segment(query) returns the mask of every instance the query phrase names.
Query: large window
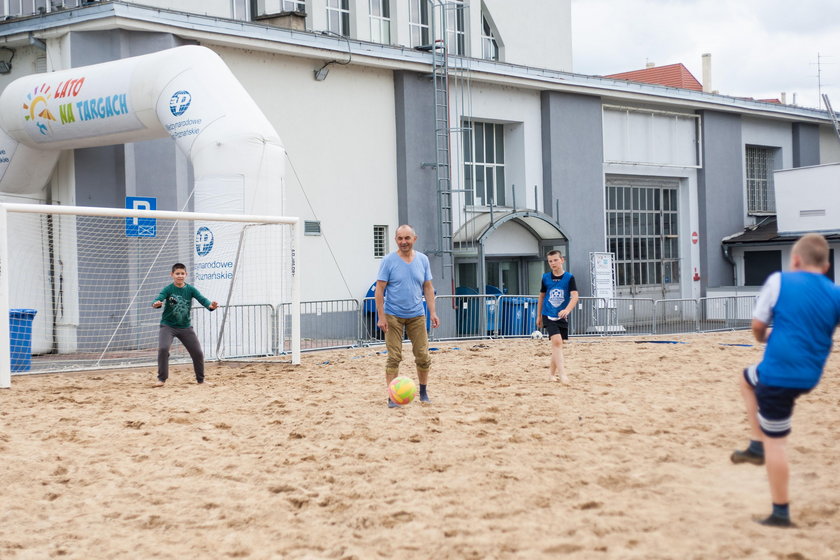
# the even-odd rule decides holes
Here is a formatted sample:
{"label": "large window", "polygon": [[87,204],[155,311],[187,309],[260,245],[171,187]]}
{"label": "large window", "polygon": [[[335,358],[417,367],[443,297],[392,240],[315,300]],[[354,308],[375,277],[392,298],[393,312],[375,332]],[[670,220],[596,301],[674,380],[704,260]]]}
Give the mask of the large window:
{"label": "large window", "polygon": [[425,46],[430,44],[430,23],[429,4],[427,0],[410,0],[409,11],[410,46],[413,47]]}
{"label": "large window", "polygon": [[608,250],[615,254],[617,285],[639,287],[677,284],[679,279],[678,208],[677,202],[678,182],[653,179],[624,179],[616,177],[607,179],[607,205],[606,209]]}
{"label": "large window", "polygon": [[482,33],[481,37],[482,49],[482,56],[484,59],[495,60],[499,60],[499,46],[491,25],[485,14],[482,17]]}
{"label": "large window", "polygon": [[447,5],[451,7],[447,10],[446,19],[447,46],[449,50],[449,54],[463,56],[466,54],[465,12],[465,7],[463,2],[457,2],[453,1]]}
{"label": "large window", "polygon": [[350,17],[349,0],[327,0],[326,8],[327,12],[327,27],[328,31],[345,36],[350,36]]}
{"label": "large window", "polygon": [[369,0],[370,14],[371,36],[371,41],[387,44],[391,42],[390,0]]}
{"label": "large window", "polygon": [[506,204],[505,187],[505,161],[504,128],[502,124],[473,121],[465,121],[463,126],[464,158],[465,165],[464,172],[464,187],[466,191],[466,204],[484,206],[494,205],[498,206]]}
{"label": "large window", "polygon": [[773,163],[774,149],[755,146],[746,146],[746,178],[748,213],[753,214],[775,214],[775,202],[773,178]]}

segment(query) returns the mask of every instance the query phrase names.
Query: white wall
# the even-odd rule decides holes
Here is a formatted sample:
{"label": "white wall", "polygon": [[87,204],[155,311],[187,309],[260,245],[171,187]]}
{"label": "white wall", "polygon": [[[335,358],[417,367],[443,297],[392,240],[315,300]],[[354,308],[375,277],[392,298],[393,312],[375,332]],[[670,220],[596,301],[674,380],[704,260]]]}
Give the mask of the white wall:
{"label": "white wall", "polygon": [[840,231],[840,164],[832,164],[776,171],[774,175],[775,194],[779,233],[790,233],[816,231]]}
{"label": "white wall", "polygon": [[[276,129],[288,154],[285,184],[287,213],[308,220],[320,219],[323,236],[303,236],[300,266],[303,300],[362,298],[375,277],[380,261],[373,257],[373,224],[389,225],[389,235],[393,236],[397,226],[396,136],[393,80],[391,72],[350,66],[331,65],[328,77],[322,82],[314,81],[312,71],[318,65],[312,61],[232,49],[215,49],[248,91]],[[346,279],[350,294],[341,276]]]}
{"label": "white wall", "polygon": [[822,126],[820,128],[819,146],[820,150],[820,163],[829,163],[840,162],[840,139],[832,127]]}
{"label": "white wall", "polygon": [[[233,18],[233,10],[234,0],[123,0],[129,3],[158,8],[173,10],[217,17],[229,18]],[[240,19],[242,18],[237,14]]]}
{"label": "white wall", "polygon": [[[479,33],[481,22],[480,5],[485,5],[498,29],[500,45],[503,49],[502,61],[510,63],[562,71],[572,71],[571,0],[536,0],[511,2],[510,0],[471,0],[471,19],[477,23]],[[481,58],[480,33],[472,37],[471,44],[473,46],[472,57]]]}

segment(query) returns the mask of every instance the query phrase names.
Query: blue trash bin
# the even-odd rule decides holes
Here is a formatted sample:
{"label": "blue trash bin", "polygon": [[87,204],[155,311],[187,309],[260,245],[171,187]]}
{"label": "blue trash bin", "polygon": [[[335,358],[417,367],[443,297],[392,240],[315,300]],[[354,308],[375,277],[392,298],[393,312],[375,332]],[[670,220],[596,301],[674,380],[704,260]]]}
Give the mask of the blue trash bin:
{"label": "blue trash bin", "polygon": [[10,351],[11,371],[16,372],[29,371],[31,367],[32,343],[32,323],[37,311],[33,309],[10,309],[9,314],[10,346]]}
{"label": "blue trash bin", "polygon": [[[500,312],[497,305],[499,301],[497,297],[489,297],[485,299],[486,313],[486,322],[487,334],[494,334],[497,328],[497,317],[499,316]],[[489,285],[485,285],[485,294],[488,296],[498,296],[503,295],[503,291],[497,287]]]}
{"label": "blue trash bin", "polygon": [[479,313],[479,298],[471,297],[458,298],[457,296],[478,296],[478,290],[474,288],[465,286],[460,286],[455,288],[456,302],[456,326],[458,335],[476,335],[479,331],[479,322],[480,318]]}
{"label": "blue trash bin", "polygon": [[526,325],[526,312],[529,307],[528,302],[533,298],[510,297],[506,297],[501,299],[501,321],[500,334],[510,336],[519,336],[531,333],[531,331],[525,331]]}
{"label": "blue trash bin", "polygon": [[537,298],[522,298],[525,300],[523,317],[524,321],[523,334],[528,335],[537,329],[536,325],[537,313]]}

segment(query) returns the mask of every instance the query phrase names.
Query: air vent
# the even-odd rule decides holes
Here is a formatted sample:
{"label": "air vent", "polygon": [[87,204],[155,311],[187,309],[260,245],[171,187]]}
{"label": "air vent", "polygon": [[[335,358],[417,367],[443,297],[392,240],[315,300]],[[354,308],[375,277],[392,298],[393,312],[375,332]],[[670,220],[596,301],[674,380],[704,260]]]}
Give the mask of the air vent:
{"label": "air vent", "polygon": [[799,210],[799,217],[821,217],[826,215],[826,209],[816,209],[814,210]]}
{"label": "air vent", "polygon": [[321,226],[320,221],[304,221],[304,235],[321,236]]}

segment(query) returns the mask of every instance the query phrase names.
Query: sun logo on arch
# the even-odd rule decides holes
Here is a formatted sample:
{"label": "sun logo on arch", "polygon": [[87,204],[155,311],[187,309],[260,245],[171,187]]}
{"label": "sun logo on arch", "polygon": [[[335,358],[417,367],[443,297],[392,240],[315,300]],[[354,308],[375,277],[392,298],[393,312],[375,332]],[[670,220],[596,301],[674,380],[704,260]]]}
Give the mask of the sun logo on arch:
{"label": "sun logo on arch", "polygon": [[51,88],[47,84],[43,84],[39,87],[36,87],[31,93],[27,94],[27,100],[22,106],[25,111],[24,120],[33,122],[41,135],[50,135],[52,131],[52,122],[58,121],[49,108],[49,102],[52,97]]}

